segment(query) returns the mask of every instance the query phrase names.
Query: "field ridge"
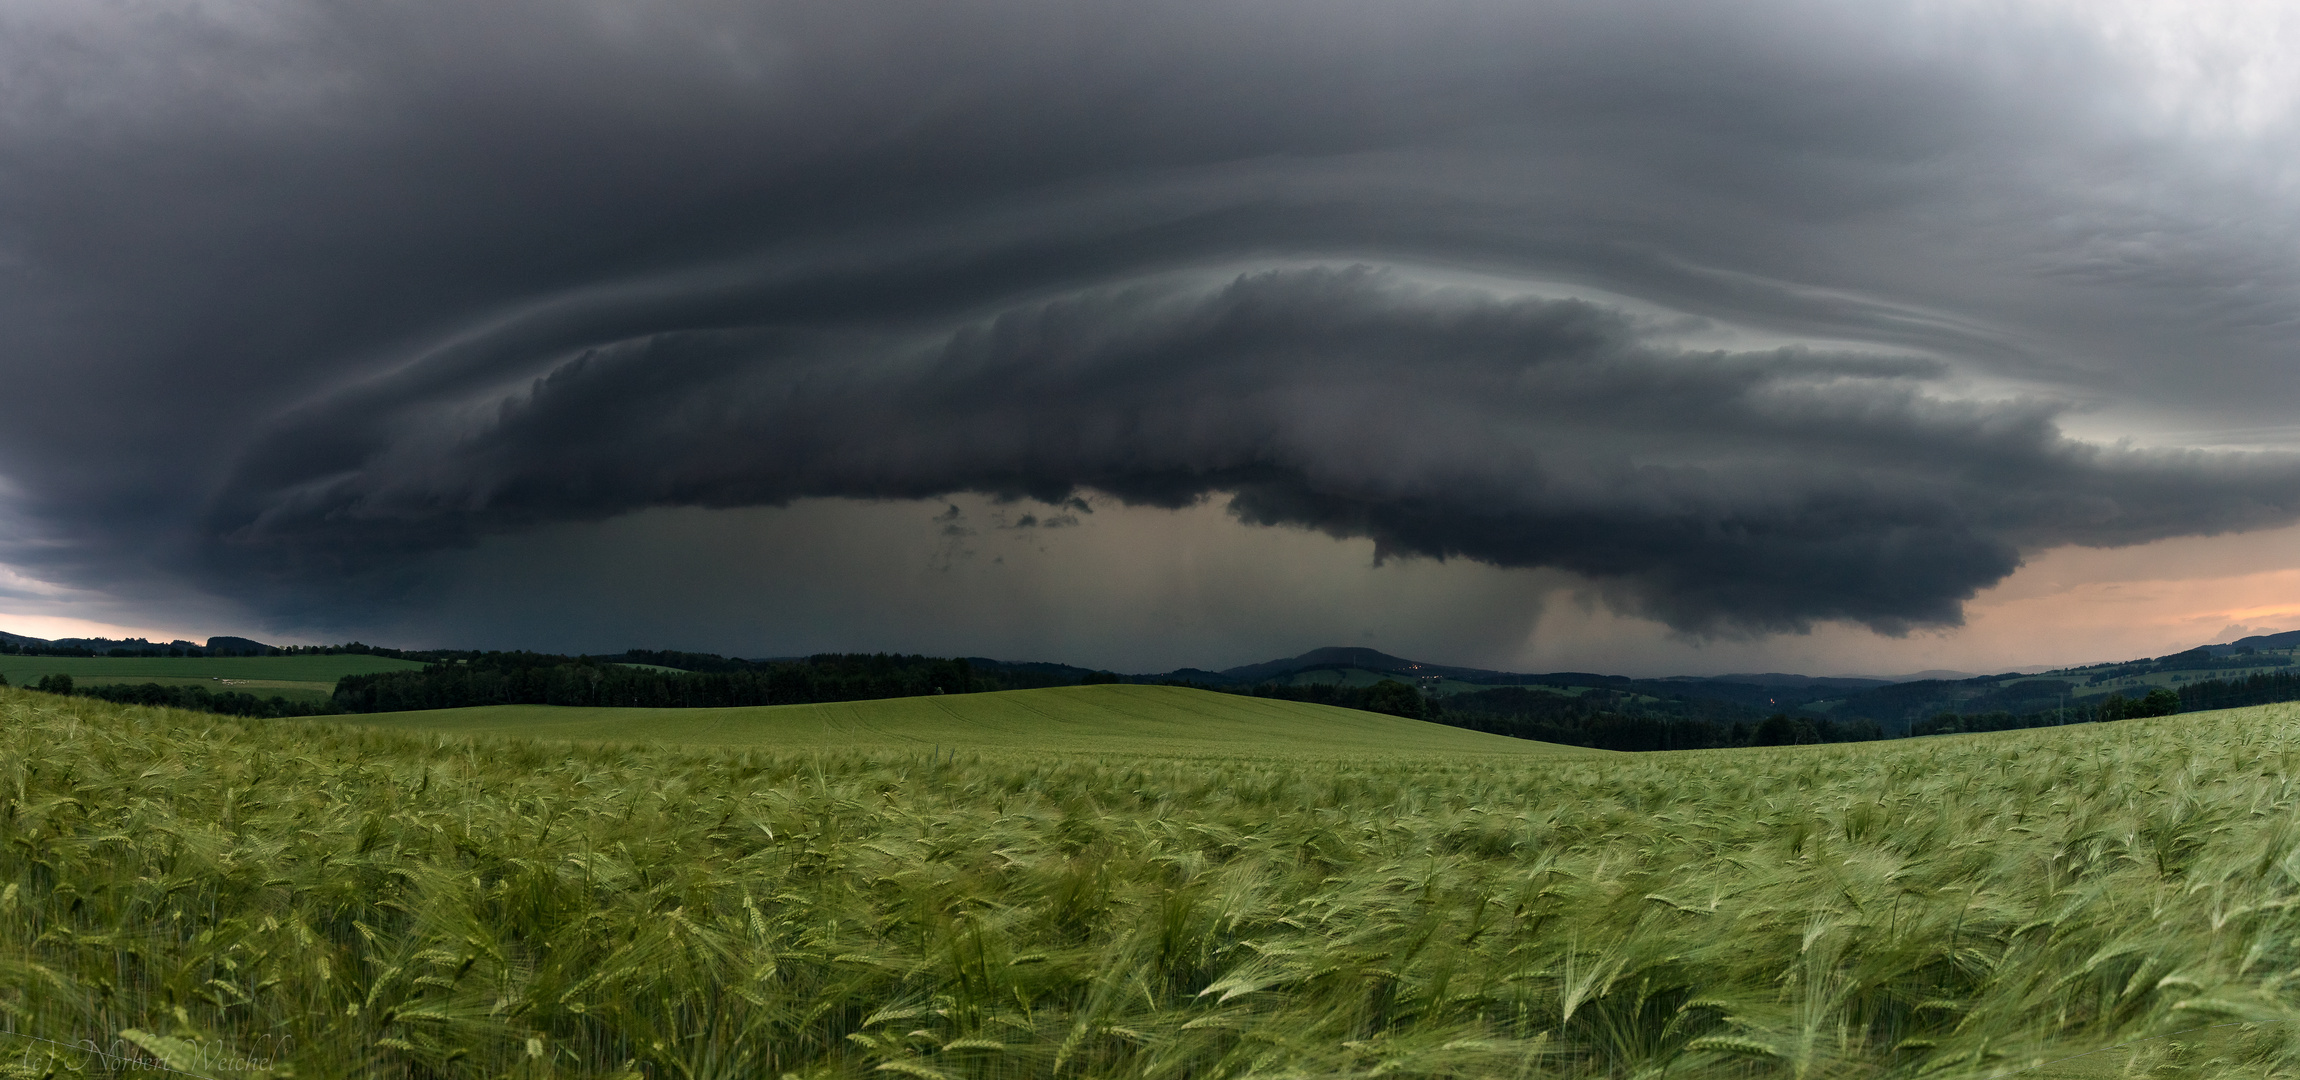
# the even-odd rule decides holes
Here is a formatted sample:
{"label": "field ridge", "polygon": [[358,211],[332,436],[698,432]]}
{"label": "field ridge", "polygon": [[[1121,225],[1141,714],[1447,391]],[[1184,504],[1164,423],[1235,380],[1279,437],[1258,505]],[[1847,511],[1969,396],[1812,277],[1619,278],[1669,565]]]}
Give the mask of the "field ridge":
{"label": "field ridge", "polygon": [[1103,684],[1099,685],[771,706],[643,709],[515,705],[355,715],[346,721],[393,730],[550,739],[793,749],[922,748],[1104,752],[1170,755],[1464,754],[1614,756],[1612,752],[1536,742],[1342,707],[1243,696],[1183,687]]}

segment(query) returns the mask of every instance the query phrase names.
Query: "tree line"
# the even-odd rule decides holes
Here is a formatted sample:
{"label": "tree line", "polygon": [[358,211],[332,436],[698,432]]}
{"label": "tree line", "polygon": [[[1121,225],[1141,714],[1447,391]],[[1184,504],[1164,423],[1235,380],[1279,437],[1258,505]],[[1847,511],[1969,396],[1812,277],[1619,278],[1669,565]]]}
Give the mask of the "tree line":
{"label": "tree line", "polygon": [[[262,698],[240,691],[215,692],[201,685],[121,684],[76,685],[68,673],[41,676],[30,688],[49,693],[86,696],[121,704],[155,706],[248,717],[283,718],[334,714],[342,711],[330,705],[296,702],[277,696]],[[6,685],[5,677],[0,677],[0,686]]]}
{"label": "tree line", "polygon": [[1396,680],[1382,680],[1371,686],[1355,687],[1328,684],[1232,686],[1174,683],[1248,696],[1323,704],[1400,716],[1518,738],[1601,749],[1643,751],[1866,741],[1885,737],[1878,724],[1868,719],[1838,721],[1824,716],[1771,714],[1732,703],[1698,699],[1635,700],[1637,695],[1588,689],[1576,696],[1530,687],[1513,686],[1434,697]]}
{"label": "tree line", "polygon": [[[339,680],[329,701],[308,703],[193,685],[113,684],[76,685],[68,674],[44,675],[32,688],[47,692],[94,697],[117,703],[169,707],[241,716],[282,717],[356,714],[516,704],[677,708],[728,707],[844,701],[1038,687],[1069,681],[1027,672],[983,672],[964,659],[882,654],[823,654],[792,661],[749,661],[697,654],[634,651],[635,660],[513,652],[431,654],[435,661],[418,670],[346,676]],[[674,670],[664,660],[706,666],[713,670]]]}
{"label": "tree line", "polygon": [[[2113,693],[2096,704],[2081,704],[2020,714],[1999,710],[1982,713],[1943,712],[1912,724],[1910,736],[2000,731],[2164,716],[2195,709],[2185,704],[2186,690],[2176,693],[2164,687],[2155,687],[2141,698],[2128,698],[2121,693]],[[2211,705],[2204,708],[2219,708],[2228,706]]]}
{"label": "tree line", "polygon": [[[1016,674],[979,671],[965,659],[889,654],[822,654],[791,661],[751,661],[686,654],[635,651],[622,658],[573,657],[525,652],[490,652],[429,664],[419,670],[345,676],[339,680],[331,701],[344,714],[519,704],[672,708],[734,707],[846,701],[1025,688],[1048,682]],[[710,666],[711,670],[673,670],[673,665],[641,666],[669,660]]]}
{"label": "tree line", "polygon": [[2254,674],[2243,678],[2200,681],[2183,685],[2178,692],[2179,711],[2198,711],[2300,700],[2300,674],[2285,672]]}
{"label": "tree line", "polygon": [[[1714,702],[1628,702],[1625,695],[1585,692],[1577,697],[1528,687],[1507,687],[1431,698],[1394,679],[1368,687],[1317,685],[1202,688],[1269,698],[1320,703],[1408,717],[1507,736],[1568,745],[1624,751],[1751,747],[1871,741],[1888,737],[1874,719],[1854,717],[1841,720],[1809,713],[1776,712],[1768,716],[1718,714],[1737,705]],[[2165,716],[2181,712],[2300,700],[2300,674],[2275,673],[2189,684],[2177,692],[2160,686],[2137,698],[2114,693],[2095,703],[2015,713],[2002,709],[1967,713],[1945,711],[1913,723],[1907,736],[1999,731]],[[1657,706],[1681,712],[1647,711]]]}

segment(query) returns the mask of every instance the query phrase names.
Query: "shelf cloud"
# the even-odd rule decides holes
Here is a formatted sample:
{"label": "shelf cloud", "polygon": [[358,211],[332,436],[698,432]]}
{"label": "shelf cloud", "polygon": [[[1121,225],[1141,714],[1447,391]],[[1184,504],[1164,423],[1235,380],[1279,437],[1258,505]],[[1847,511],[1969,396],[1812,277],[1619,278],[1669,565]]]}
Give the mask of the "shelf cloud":
{"label": "shelf cloud", "polygon": [[1888,633],[1958,621],[1959,602],[2011,572],[2024,549],[2073,543],[2108,545],[2282,523],[2300,511],[2300,456],[2101,449],[2064,438],[2044,403],[1952,401],[1927,392],[1945,373],[1936,360],[1791,348],[1735,352],[1655,346],[1634,318],[1579,300],[1505,299],[1355,269],[1263,271],[1206,291],[1139,288],[1061,297],[979,319],[924,345],[787,330],[678,330],[582,350],[518,390],[474,401],[393,383],[349,392],[270,434],[222,497],[205,533],[249,571],[288,566],[357,567],[543,522],[602,517],[653,507],[782,505],[801,498],[926,499],[967,491],[1057,505],[1087,490],[1169,508],[1223,495],[1240,521],[1374,539],[1378,553],[1569,569],[1607,584],[1628,607],[1692,632],[1801,630],[1820,618],[1856,621]]}

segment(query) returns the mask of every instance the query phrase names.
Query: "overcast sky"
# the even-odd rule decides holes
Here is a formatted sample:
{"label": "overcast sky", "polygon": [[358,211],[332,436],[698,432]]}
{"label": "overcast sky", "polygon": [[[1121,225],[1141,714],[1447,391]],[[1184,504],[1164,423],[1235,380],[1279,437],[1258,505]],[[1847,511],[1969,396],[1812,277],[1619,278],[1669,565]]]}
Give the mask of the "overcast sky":
{"label": "overcast sky", "polygon": [[2158,653],[2300,621],[2300,18],[2278,3],[1482,2],[980,0],[976,2],[16,0],[0,16],[0,629],[584,650],[674,646],[754,656],[879,648],[1058,660],[1135,670],[1230,665],[1344,643],[1450,663],[1631,672],[1996,670]]}

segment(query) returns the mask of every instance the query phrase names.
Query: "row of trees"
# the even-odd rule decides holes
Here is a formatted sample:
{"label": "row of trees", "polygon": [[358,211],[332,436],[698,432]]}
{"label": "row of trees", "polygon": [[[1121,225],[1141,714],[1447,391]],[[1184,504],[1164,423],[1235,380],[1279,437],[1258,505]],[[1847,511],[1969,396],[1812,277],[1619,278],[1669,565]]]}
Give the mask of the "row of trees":
{"label": "row of trees", "polygon": [[[1876,720],[1781,712],[1766,716],[1675,715],[1638,710],[1639,703],[1622,695],[1586,693],[1577,697],[1534,688],[1507,687],[1435,698],[1392,679],[1371,687],[1307,686],[1208,687],[1257,696],[1315,702],[1409,717],[1498,734],[1561,744],[1628,751],[1768,746],[1869,741],[1886,737]],[[2117,692],[2095,703],[2017,713],[2001,709],[1968,713],[1945,711],[1912,724],[1909,736],[1994,731],[2172,715],[2177,712],[2300,699],[2300,675],[2278,673],[2186,685],[2178,692],[2160,686],[2135,699]],[[1703,703],[1713,711],[1721,703]]]}
{"label": "row of trees", "polygon": [[[100,651],[85,646],[29,643],[0,643],[0,655],[85,658],[104,656],[115,657],[160,656],[211,656],[207,650],[195,648],[189,650],[179,647],[171,649],[164,647],[142,650],[115,647]],[[220,653],[213,655],[229,655]]]}
{"label": "row of trees", "polygon": [[114,658],[155,657],[196,658],[288,655],[292,651],[275,648],[208,648],[196,646],[171,646],[148,645],[137,647],[114,646],[99,650],[88,646],[47,643],[0,643],[0,655],[83,658],[105,657]]}
{"label": "row of trees", "polygon": [[1560,716],[1530,716],[1480,711],[1473,704],[1447,700],[1431,718],[1456,726],[1553,743],[1625,751],[1644,751],[1853,742],[1880,739],[1884,734],[1874,721],[1859,719],[1841,722],[1827,717],[1778,713],[1762,719],[1716,720],[1598,711]]}
{"label": "row of trees", "polygon": [[2163,687],[2155,687],[2141,698],[2130,698],[2115,692],[2096,704],[2081,704],[2020,714],[2000,710],[1974,713],[1943,712],[1912,725],[1910,735],[1915,736],[2012,730],[2163,716],[2190,710],[2183,702],[2185,691],[2179,694]]}
{"label": "row of trees", "polygon": [[2300,700],[2300,674],[2285,672],[2255,674],[2244,678],[2201,681],[2182,686],[2178,691],[2179,711],[2197,711]]}
{"label": "row of trees", "polygon": [[[332,714],[340,711],[330,705],[293,702],[277,696],[264,698],[238,691],[215,692],[201,685],[119,684],[101,684],[77,686],[69,674],[54,674],[41,677],[31,688],[44,692],[91,697],[122,704],[166,707],[238,716],[281,718]],[[6,680],[0,677],[0,685],[6,685]]]}
{"label": "row of trees", "polygon": [[1724,702],[1669,700],[1639,702],[1631,695],[1592,691],[1573,696],[1533,687],[1504,687],[1437,698],[1425,696],[1418,689],[1395,680],[1383,680],[1371,686],[1356,687],[1322,684],[1201,687],[1259,697],[1317,703],[1390,714],[1508,736],[1569,745],[1628,751],[1712,748],[1874,740],[1884,736],[1876,722],[1864,719],[1840,722],[1824,717],[1776,713],[1769,717],[1756,710]]}
{"label": "row of trees", "polygon": [[640,666],[634,661],[511,652],[483,654],[429,665],[420,670],[346,676],[338,682],[332,700],[339,712],[362,713],[516,704],[674,708],[731,707],[859,700],[1016,688],[998,674],[976,671],[966,660],[883,654],[823,654],[801,660],[758,662],[712,658],[719,670],[699,671]]}
{"label": "row of trees", "polygon": [[47,692],[95,697],[120,703],[171,707],[245,716],[302,716],[384,712],[515,704],[684,708],[793,704],[971,692],[1048,685],[1048,679],[1027,674],[977,672],[966,660],[882,654],[824,654],[796,661],[756,662],[689,654],[646,654],[650,659],[708,663],[719,670],[694,671],[635,665],[645,662],[498,651],[444,659],[418,670],[346,676],[326,703],[308,704],[232,691],[216,692],[200,685],[104,684],[76,686],[70,674],[44,675],[33,688]]}

